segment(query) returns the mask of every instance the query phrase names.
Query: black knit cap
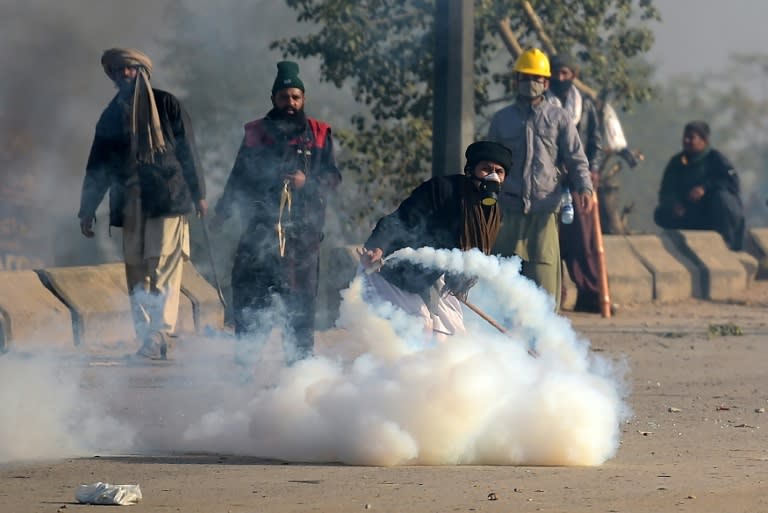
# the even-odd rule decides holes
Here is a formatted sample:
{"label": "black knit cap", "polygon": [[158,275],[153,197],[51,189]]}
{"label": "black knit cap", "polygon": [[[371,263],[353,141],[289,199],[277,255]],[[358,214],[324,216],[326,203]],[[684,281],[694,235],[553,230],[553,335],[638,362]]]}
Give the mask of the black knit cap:
{"label": "black knit cap", "polygon": [[572,55],[564,53],[560,53],[555,55],[550,58],[550,63],[552,71],[556,71],[562,68],[567,68],[578,74],[579,69],[579,65],[576,59]]}
{"label": "black knit cap", "polygon": [[273,96],[279,90],[287,88],[297,88],[304,92],[305,90],[303,82],[299,77],[299,67],[296,62],[288,61],[281,61],[277,63],[278,72],[273,85],[272,92]]}
{"label": "black knit cap", "polygon": [[467,167],[473,169],[478,162],[485,161],[493,162],[500,165],[505,169],[506,173],[510,172],[513,160],[511,151],[505,146],[499,143],[490,141],[478,141],[469,145],[466,150],[465,155],[467,162]]}
{"label": "black knit cap", "polygon": [[710,128],[707,122],[700,120],[696,120],[688,122],[685,126],[684,132],[693,132],[698,134],[702,138],[707,141],[709,140],[710,132]]}

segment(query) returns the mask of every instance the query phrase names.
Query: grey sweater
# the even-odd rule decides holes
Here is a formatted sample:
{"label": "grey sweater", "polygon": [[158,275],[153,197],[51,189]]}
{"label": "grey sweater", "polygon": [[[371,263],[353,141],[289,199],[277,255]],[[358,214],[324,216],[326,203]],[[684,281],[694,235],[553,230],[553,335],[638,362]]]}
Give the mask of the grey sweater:
{"label": "grey sweater", "polygon": [[514,103],[496,113],[489,128],[488,139],[502,143],[513,152],[513,165],[503,184],[504,203],[513,208],[520,208],[523,213],[533,212],[538,213],[553,212],[558,209],[564,180],[562,168],[578,192],[593,191],[588,163],[578,132],[568,112],[560,106],[544,101],[535,106],[525,103]]}

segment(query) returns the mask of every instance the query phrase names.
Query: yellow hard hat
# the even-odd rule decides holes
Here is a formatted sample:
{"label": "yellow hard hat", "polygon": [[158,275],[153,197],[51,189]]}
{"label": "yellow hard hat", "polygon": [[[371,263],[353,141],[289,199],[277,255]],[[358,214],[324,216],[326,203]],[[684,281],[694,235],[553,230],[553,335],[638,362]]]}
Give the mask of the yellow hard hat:
{"label": "yellow hard hat", "polygon": [[532,48],[525,51],[519,56],[514,65],[513,71],[522,73],[550,78],[551,76],[550,63],[548,58],[544,52],[537,48]]}

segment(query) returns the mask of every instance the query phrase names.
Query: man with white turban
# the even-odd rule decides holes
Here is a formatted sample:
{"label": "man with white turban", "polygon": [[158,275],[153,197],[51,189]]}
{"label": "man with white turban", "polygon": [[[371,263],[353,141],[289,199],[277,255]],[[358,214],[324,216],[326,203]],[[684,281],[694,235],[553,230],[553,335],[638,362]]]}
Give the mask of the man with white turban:
{"label": "man with white turban", "polygon": [[167,92],[152,88],[149,81],[152,67],[150,58],[136,49],[114,48],[104,52],[101,63],[107,75],[115,84],[119,91],[103,112],[97,124],[83,183],[79,214],[81,230],[85,237],[94,237],[95,213],[106,192],[110,190],[110,226],[122,227],[126,276],[136,333],[141,345],[137,355],[154,359],[166,358],[169,336],[174,332],[178,316],[183,261],[190,259],[188,216],[194,209],[201,218],[207,211],[204,177],[197,154],[190,120],[177,98]]}

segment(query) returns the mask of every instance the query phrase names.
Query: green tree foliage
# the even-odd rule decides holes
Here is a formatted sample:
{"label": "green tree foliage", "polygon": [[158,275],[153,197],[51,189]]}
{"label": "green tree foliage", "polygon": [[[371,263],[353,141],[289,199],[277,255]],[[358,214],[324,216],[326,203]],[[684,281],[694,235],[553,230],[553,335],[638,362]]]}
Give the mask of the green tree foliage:
{"label": "green tree foliage", "polygon": [[[287,56],[321,59],[321,77],[339,87],[348,86],[364,111],[352,117],[352,129],[339,133],[344,149],[344,168],[352,222],[363,227],[356,236],[369,230],[370,220],[391,209],[402,195],[430,175],[433,76],[432,71],[432,52],[434,44],[434,2],[421,0],[286,0],[286,4],[298,13],[298,20],[307,24],[307,33],[277,40],[271,45]],[[660,19],[651,0],[539,0],[532,3],[556,49],[576,54],[584,62],[583,75],[591,85],[627,103],[648,99],[650,90],[646,78],[631,62],[650,48],[654,39],[646,21]],[[506,17],[523,47],[542,46],[520,3],[497,0],[475,0],[475,103],[477,114],[486,116],[509,94],[511,59],[498,34],[498,22]]]}

